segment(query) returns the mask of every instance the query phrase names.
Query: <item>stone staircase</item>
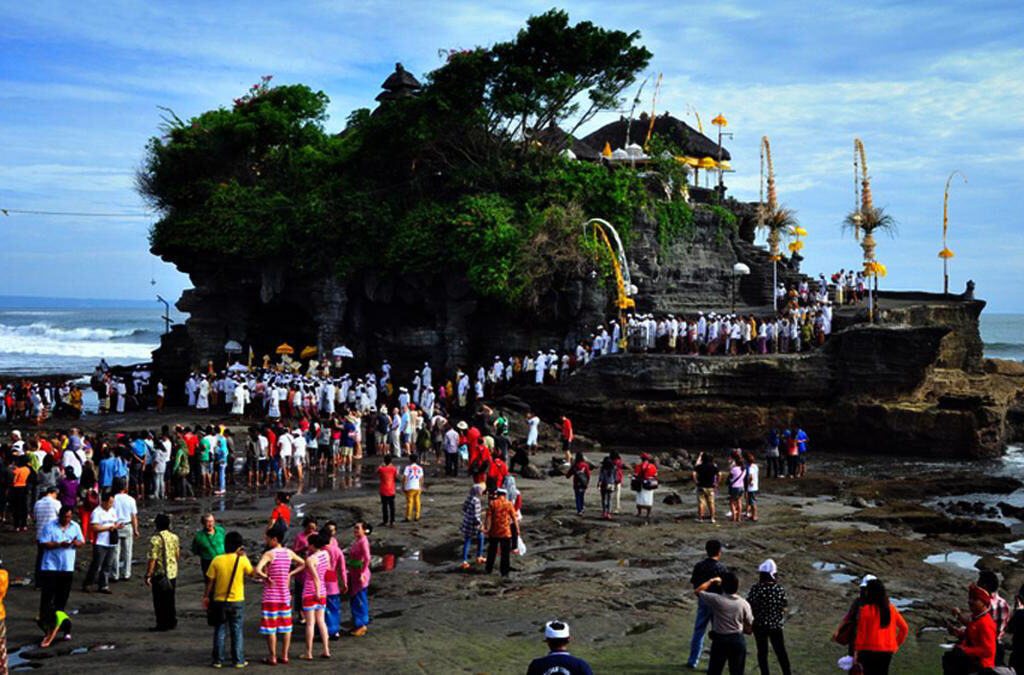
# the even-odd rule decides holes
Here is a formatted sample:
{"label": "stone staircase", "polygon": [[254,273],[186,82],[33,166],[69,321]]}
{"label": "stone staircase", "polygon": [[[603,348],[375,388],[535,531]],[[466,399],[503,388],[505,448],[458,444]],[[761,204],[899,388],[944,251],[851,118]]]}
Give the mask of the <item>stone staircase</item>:
{"label": "stone staircase", "polygon": [[[732,242],[738,260],[749,266],[752,273],[739,281],[738,294],[747,305],[771,305],[773,296],[773,266],[767,249],[735,237]],[[788,287],[796,285],[805,280],[809,283],[812,292],[818,289],[819,282],[793,268],[790,261],[784,259],[778,263],[777,280]]]}

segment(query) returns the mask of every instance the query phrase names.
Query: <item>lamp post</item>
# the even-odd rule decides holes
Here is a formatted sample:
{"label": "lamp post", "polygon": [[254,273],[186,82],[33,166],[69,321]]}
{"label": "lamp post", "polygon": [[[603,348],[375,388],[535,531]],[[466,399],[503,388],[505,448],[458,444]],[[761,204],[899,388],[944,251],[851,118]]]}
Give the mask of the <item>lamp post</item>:
{"label": "lamp post", "polygon": [[722,128],[729,125],[723,114],[719,113],[712,121],[712,124],[718,127],[718,147],[717,152],[718,176],[718,186],[720,193],[723,187],[723,176],[724,172],[721,167],[722,157],[722,139],[724,135],[732,136],[732,134],[723,134]]}
{"label": "lamp post", "polygon": [[750,267],[740,261],[734,264],[732,271],[732,290],[731,311],[735,313],[735,294],[737,278],[741,276],[746,276],[750,274]]}

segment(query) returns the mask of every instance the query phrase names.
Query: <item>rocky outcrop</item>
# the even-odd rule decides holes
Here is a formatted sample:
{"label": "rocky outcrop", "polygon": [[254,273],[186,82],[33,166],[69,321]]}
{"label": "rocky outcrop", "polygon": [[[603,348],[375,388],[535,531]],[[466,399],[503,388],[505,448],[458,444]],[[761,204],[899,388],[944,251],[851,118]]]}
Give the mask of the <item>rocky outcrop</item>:
{"label": "rocky outcrop", "polygon": [[[176,307],[189,316],[184,329],[175,330],[153,357],[169,382],[177,381],[191,367],[204,367],[211,360],[219,367],[226,361],[222,346],[231,339],[253,349],[259,362],[283,341],[298,349],[310,344],[327,350],[338,344],[347,344],[357,355],[356,368],[372,367],[386,358],[400,369],[417,367],[427,360],[444,369],[490,362],[495,354],[523,353],[548,348],[568,349],[594,332],[596,326],[614,316],[610,286],[595,275],[569,279],[542,299],[538,310],[530,312],[511,309],[503,303],[477,296],[464,275],[453,269],[430,274],[401,276],[364,273],[342,280],[332,275],[310,274],[270,263],[258,267],[233,265],[229,259],[208,266],[172,252],[164,256],[191,277],[194,287],[183,294]],[[628,253],[639,311],[661,313],[730,308],[734,281],[736,285],[737,307],[764,304],[765,283],[771,284],[770,269],[754,259],[758,250],[721,223],[709,208],[695,207],[693,233],[665,246],[660,243],[657,224],[641,212],[634,225]],[[751,277],[733,280],[732,265],[741,260],[753,262]],[[744,223],[750,216],[736,204]]]}
{"label": "rocky outcrop", "polygon": [[[608,445],[693,448],[761,447],[771,427],[800,425],[810,434],[815,448],[856,452],[940,456],[992,456],[1000,454],[1006,443],[1023,437],[1021,423],[1024,418],[1024,369],[987,360],[985,373],[948,365],[969,363],[970,326],[977,307],[968,302],[951,303],[931,313],[915,309],[923,326],[852,326],[833,336],[822,350],[801,355],[747,356],[732,358],[637,354],[600,358],[557,387],[529,387],[518,394],[546,417],[567,414],[575,426]],[[938,316],[950,317],[950,325],[938,323]]]}

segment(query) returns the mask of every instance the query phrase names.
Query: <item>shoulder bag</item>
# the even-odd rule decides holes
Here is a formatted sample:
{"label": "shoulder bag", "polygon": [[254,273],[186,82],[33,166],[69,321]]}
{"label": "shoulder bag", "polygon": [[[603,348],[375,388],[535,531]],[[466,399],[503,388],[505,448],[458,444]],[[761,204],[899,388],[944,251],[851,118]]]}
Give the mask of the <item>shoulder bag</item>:
{"label": "shoulder bag", "polygon": [[235,575],[240,561],[241,555],[236,553],[236,560],[227,587],[224,599],[219,601],[210,600],[207,610],[207,626],[216,627],[223,625],[227,620],[227,599],[230,595]]}

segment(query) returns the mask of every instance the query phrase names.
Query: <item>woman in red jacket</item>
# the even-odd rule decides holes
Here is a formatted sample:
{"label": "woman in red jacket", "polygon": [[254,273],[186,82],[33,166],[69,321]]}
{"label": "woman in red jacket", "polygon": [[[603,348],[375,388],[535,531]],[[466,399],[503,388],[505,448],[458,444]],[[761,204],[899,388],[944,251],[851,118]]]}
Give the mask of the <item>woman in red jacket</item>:
{"label": "woman in red jacket", "polygon": [[892,657],[908,636],[908,626],[898,610],[890,603],[888,595],[883,583],[877,579],[872,579],[867,582],[864,599],[859,609],[854,644],[856,662],[860,664],[864,675],[888,675]]}

